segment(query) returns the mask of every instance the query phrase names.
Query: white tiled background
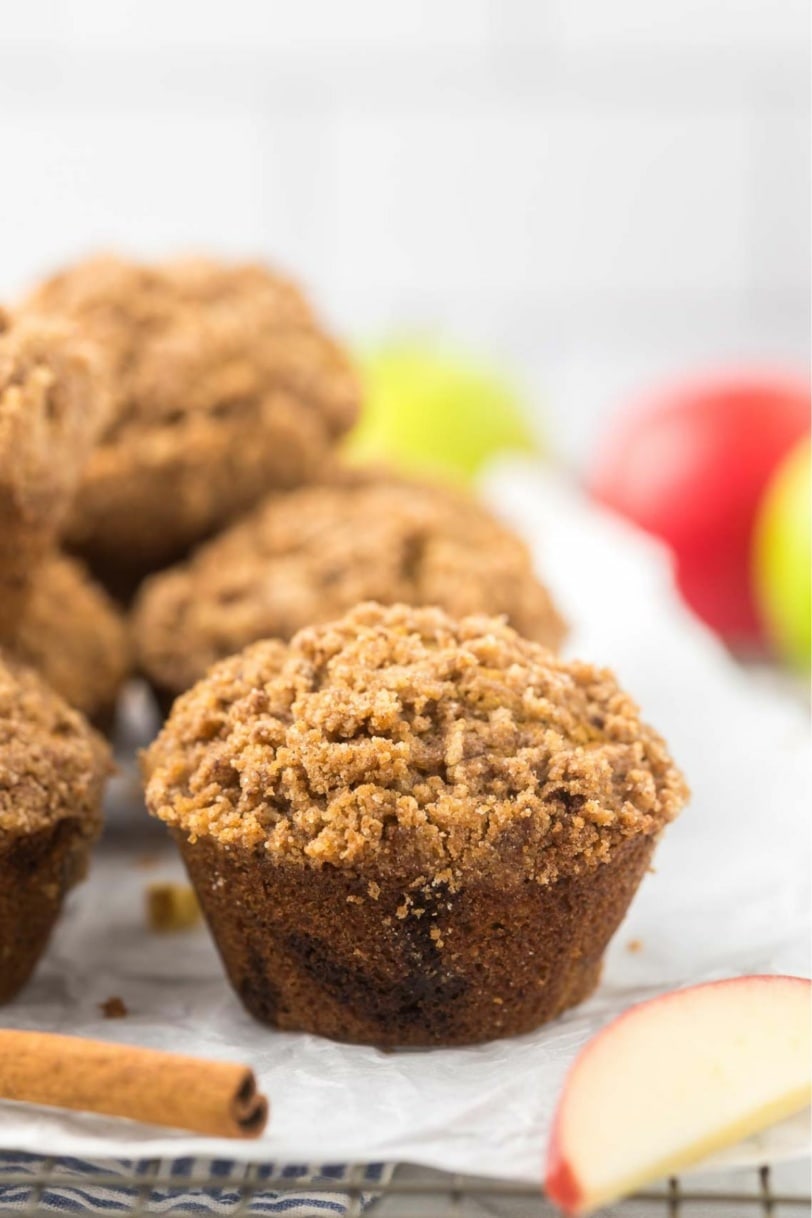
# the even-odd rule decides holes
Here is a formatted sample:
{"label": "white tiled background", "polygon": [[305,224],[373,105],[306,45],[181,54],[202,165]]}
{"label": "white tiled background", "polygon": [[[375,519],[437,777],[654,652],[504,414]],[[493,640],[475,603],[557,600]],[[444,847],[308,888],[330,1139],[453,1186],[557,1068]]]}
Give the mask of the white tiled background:
{"label": "white tiled background", "polygon": [[741,362],[805,368],[809,350],[809,8],[807,0],[254,0],[28,0],[0,8],[0,295],[11,295],[40,270],[92,247],[118,245],[148,254],[188,246],[265,254],[300,273],[339,328],[360,341],[403,328],[436,329],[493,355],[517,372],[564,454],[582,459],[605,415],[647,382],[673,372]]}

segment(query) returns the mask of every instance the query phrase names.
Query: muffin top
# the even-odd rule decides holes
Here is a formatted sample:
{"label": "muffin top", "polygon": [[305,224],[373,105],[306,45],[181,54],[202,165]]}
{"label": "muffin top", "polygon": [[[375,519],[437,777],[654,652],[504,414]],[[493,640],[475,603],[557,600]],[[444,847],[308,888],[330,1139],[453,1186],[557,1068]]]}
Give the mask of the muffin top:
{"label": "muffin top", "polygon": [[105,780],[112,771],[111,757],[106,744],[77,711],[73,710],[32,670],[6,653],[0,651],[0,838],[22,836],[50,828],[60,820],[77,820],[88,837],[96,836],[100,828],[100,800]]}
{"label": "muffin top", "polygon": [[190,687],[212,664],[256,640],[271,637],[288,640],[302,627],[335,618],[363,600],[438,606],[458,617],[473,612],[504,614],[519,633],[555,648],[562,640],[565,628],[546,588],[535,578],[529,553],[521,541],[469,495],[451,489],[378,471],[371,473],[342,472],[332,484],[307,487],[267,499],[258,509],[199,549],[190,560],[152,578],[144,586],[134,614],[134,631],[141,667],[157,687],[174,695]]}
{"label": "muffin top", "polygon": [[347,354],[324,331],[297,287],[268,268],[252,264],[232,264],[201,258],[146,266],[111,256],[91,258],[50,278],[31,295],[22,309],[70,319],[106,355],[113,400],[112,415],[88,463],[64,530],[70,545],[101,572],[111,564],[134,578],[177,560],[194,545],[254,505],[271,488],[288,488],[314,479],[342,433],[355,421],[359,398],[357,379]]}
{"label": "muffin top", "polygon": [[211,836],[225,846],[267,849],[279,863],[351,869],[375,881],[392,877],[415,885],[444,884],[452,889],[481,875],[509,885],[530,878],[542,883],[589,869],[610,858],[613,848],[631,835],[656,835],[683,805],[688,791],[661,738],[640,721],[638,709],[608,671],[561,659],[539,644],[522,638],[502,620],[478,615],[455,621],[440,609],[361,604],[338,621],[300,631],[289,644],[266,640],[223,662],[175,703],[170,719],[144,758],[149,811],[191,838]]}
{"label": "muffin top", "polygon": [[231,413],[238,417],[243,403],[273,388],[285,389],[300,401],[302,415],[316,414],[328,436],[338,435],[353,423],[357,409],[357,387],[344,353],[321,331],[306,300],[291,281],[258,264],[227,263],[200,257],[148,265],[105,254],[87,259],[47,279],[31,294],[24,308],[70,318],[103,347],[112,369],[115,407],[105,438],[109,444],[123,437],[130,440],[208,412],[224,423]]}

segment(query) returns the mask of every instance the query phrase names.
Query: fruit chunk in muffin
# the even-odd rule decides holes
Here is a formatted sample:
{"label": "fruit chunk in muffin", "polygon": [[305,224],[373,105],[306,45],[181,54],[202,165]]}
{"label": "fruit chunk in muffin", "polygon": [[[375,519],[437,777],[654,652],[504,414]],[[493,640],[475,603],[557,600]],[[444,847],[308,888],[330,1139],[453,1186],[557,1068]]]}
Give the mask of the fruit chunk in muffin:
{"label": "fruit chunk in muffin", "polygon": [[223,662],[176,702],[168,722],[145,758],[148,809],[172,827],[233,984],[250,1011],[274,1025],[376,1044],[459,1044],[528,1031],[586,996],[597,984],[603,952],[647,868],[658,836],[686,800],[686,786],[660,737],[641,721],[637,708],[608,671],[561,659],[496,619],[476,616],[457,621],[439,610],[366,604],[337,621],[299,632],[289,645],[266,640]]}

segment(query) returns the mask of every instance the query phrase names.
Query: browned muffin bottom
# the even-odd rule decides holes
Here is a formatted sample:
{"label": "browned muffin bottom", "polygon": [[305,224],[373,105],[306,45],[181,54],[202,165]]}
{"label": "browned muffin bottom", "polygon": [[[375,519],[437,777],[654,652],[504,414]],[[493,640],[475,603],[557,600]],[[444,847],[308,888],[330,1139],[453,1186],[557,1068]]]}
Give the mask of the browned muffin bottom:
{"label": "browned muffin bottom", "polygon": [[101,351],[79,337],[71,325],[34,316],[14,320],[0,311],[0,639],[7,639],[14,632],[24,608],[32,572],[46,553],[63,522],[88,454],[109,410]]}
{"label": "browned muffin bottom", "polygon": [[118,694],[131,669],[131,652],[129,634],[123,615],[101,587],[94,583],[80,563],[63,555],[53,554],[38,567],[33,576],[24,615],[9,646],[18,656],[41,673],[53,689],[100,728],[107,729],[111,726]]}
{"label": "browned muffin bottom", "polygon": [[97,568],[146,572],[171,561],[273,488],[295,486],[313,475],[339,436],[350,427],[357,413],[358,393],[355,376],[343,351],[325,333],[294,284],[261,266],[200,259],[145,266],[111,256],[93,258],[55,275],[35,290],[27,306],[68,317],[105,347],[112,361],[115,408],[111,421],[88,467],[68,525],[67,540]]}
{"label": "browned muffin bottom", "polygon": [[657,836],[687,798],[685,784],[660,737],[640,721],[638,709],[606,670],[562,659],[497,620],[479,616],[456,621],[439,610],[365,605],[330,624],[301,631],[289,645],[264,641],[219,664],[177,702],[164,729],[145,757],[148,808],[173,828],[232,982],[249,1011],[277,1026],[379,1045],[462,1044],[528,1031],[586,996],[598,980],[601,956],[648,864]]}
{"label": "browned muffin bottom", "polygon": [[27,980],[43,952],[60,910],[65,892],[85,874],[90,846],[101,828],[101,800],[104,783],[112,768],[109,751],[101,738],[34,671],[0,651],[0,1003],[11,999]]}
{"label": "browned muffin bottom", "polygon": [[263,637],[289,639],[302,627],[332,619],[362,601],[438,605],[457,617],[476,611],[504,615],[520,634],[555,648],[564,636],[564,625],[546,588],[535,578],[529,553],[521,541],[469,495],[429,483],[398,479],[381,471],[376,474],[348,474],[337,484],[308,487],[267,500],[251,514],[197,550],[189,561],[152,577],[144,586],[133,613],[133,631],[140,665],[165,703],[203,676],[212,663]]}

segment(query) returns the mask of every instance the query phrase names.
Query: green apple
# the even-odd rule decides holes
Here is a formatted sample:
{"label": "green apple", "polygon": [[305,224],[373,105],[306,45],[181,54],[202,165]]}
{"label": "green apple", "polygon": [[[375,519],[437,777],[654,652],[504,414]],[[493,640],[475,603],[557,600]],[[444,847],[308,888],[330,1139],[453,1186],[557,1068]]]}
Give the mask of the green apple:
{"label": "green apple", "polygon": [[794,447],[778,468],[767,488],[756,523],[754,549],[754,569],[756,596],[769,636],[780,654],[798,666],[807,668],[810,663],[812,606],[810,566],[810,551],[812,544],[810,521],[810,444],[808,439]]}
{"label": "green apple", "polygon": [[365,395],[361,419],[349,438],[345,450],[352,461],[387,461],[405,469],[421,471],[464,481],[472,479],[492,456],[506,452],[538,453],[540,447],[514,390],[497,373],[460,354],[453,354],[430,344],[410,343],[387,344],[361,361]]}

